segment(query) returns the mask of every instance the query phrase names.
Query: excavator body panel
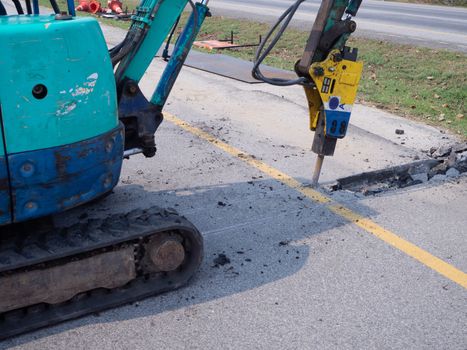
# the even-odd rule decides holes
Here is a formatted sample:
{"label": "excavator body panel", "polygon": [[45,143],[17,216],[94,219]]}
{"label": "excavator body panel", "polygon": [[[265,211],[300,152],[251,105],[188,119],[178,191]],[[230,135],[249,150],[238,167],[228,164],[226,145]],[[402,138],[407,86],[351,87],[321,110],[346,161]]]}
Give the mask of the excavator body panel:
{"label": "excavator body panel", "polygon": [[118,119],[116,89],[113,69],[102,32],[96,20],[89,18],[76,18],[61,20],[52,15],[37,15],[33,16],[0,16],[0,91],[1,119],[3,133],[0,154],[0,224],[16,223],[63,211],[91,200],[111,190],[118,182],[122,161],[124,136]]}

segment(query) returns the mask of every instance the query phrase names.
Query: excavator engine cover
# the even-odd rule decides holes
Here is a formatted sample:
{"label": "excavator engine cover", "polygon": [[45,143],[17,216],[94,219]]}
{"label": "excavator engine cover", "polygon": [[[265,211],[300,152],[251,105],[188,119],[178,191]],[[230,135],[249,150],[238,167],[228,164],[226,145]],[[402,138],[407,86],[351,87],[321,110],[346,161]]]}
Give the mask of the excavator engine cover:
{"label": "excavator engine cover", "polygon": [[87,202],[108,192],[117,184],[122,164],[124,139],[122,127],[118,120],[115,80],[112,66],[103,35],[96,20],[88,18],[73,18],[49,15],[32,16],[0,16],[0,148],[0,226],[57,213]]}

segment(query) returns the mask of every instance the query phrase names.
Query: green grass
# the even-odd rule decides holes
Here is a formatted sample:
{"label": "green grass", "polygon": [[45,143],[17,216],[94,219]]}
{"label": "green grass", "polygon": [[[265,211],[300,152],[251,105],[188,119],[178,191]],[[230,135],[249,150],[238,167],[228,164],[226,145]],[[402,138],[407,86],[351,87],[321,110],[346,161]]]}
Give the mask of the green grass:
{"label": "green grass", "polygon": [[[467,119],[465,102],[467,101],[467,56],[460,53],[401,45],[374,40],[352,37],[348,44],[359,48],[360,59],[364,61],[364,71],[359,91],[358,102],[388,110],[399,115],[420,120],[450,130],[467,138]],[[269,25],[248,21],[213,17],[207,19],[199,35],[199,40],[228,38],[232,29],[238,42],[243,43],[257,42],[259,34],[268,31]],[[280,68],[292,70],[295,63],[301,56],[308,34],[299,30],[289,29],[265,63]],[[223,53],[252,61],[255,49],[244,48],[242,49],[224,50]]]}
{"label": "green grass", "polygon": [[403,2],[411,3],[424,4],[435,5],[452,6],[463,7],[467,7],[467,0],[390,0],[388,1]]}
{"label": "green grass", "polygon": [[[467,100],[467,56],[460,53],[401,45],[381,41],[351,37],[349,45],[359,48],[359,58],[364,61],[364,70],[358,96],[358,102],[392,112],[398,115],[417,120],[452,131],[467,139],[467,116],[465,104]],[[236,43],[258,43],[259,35],[267,32],[269,25],[245,20],[230,19],[221,17],[207,18],[197,40],[230,38],[230,32],[234,30]],[[291,29],[286,31],[282,39],[266,60],[265,64],[292,71],[294,64],[301,56],[308,34],[302,31]],[[251,61],[254,56],[255,48],[244,48],[240,49],[223,50],[222,53]],[[130,23],[100,18],[103,23],[127,29]],[[64,0],[59,0],[60,6],[64,9]],[[186,14],[181,22],[181,26],[186,20]]]}

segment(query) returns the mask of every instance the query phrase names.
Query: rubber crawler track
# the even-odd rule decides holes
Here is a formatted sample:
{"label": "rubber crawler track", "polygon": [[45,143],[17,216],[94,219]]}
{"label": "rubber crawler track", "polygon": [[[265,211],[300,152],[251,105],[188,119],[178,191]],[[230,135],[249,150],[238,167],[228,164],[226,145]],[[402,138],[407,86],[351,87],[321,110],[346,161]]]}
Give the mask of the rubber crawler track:
{"label": "rubber crawler track", "polygon": [[187,283],[200,266],[203,255],[203,240],[198,230],[187,220],[173,211],[155,207],[145,210],[136,210],[126,214],[113,215],[103,219],[91,219],[83,221],[66,228],[55,228],[39,234],[30,234],[20,237],[13,235],[0,243],[0,276],[33,269],[57,265],[126,245],[134,245],[136,256],[140,255],[146,240],[159,234],[169,233],[181,236],[186,253],[184,262],[177,270],[167,273],[141,274],[124,286],[110,290],[106,289],[98,289],[79,294],[66,302],[53,305],[43,303],[0,314],[0,340],[68,320],[128,303],[160,293],[178,288]]}

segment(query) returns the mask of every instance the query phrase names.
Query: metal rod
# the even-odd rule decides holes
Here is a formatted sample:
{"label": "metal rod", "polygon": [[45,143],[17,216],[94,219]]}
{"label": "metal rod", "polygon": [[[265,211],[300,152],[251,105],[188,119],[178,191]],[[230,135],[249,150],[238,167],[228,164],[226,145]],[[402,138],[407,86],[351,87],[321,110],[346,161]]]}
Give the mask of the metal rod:
{"label": "metal rod", "polygon": [[315,167],[312,179],[312,187],[317,187],[324,159],[325,156],[323,155],[318,155],[315,165]]}
{"label": "metal rod", "polygon": [[67,0],[68,13],[72,16],[74,17],[76,16],[74,0]]}
{"label": "metal rod", "polygon": [[142,153],[143,151],[143,149],[139,148],[132,148],[134,149],[125,150],[123,156],[123,158],[129,158],[131,156]]}
{"label": "metal rod", "polygon": [[39,13],[39,0],[32,0],[33,2],[33,11],[34,15],[38,15]]}

